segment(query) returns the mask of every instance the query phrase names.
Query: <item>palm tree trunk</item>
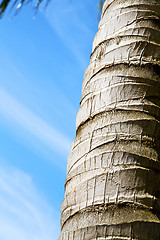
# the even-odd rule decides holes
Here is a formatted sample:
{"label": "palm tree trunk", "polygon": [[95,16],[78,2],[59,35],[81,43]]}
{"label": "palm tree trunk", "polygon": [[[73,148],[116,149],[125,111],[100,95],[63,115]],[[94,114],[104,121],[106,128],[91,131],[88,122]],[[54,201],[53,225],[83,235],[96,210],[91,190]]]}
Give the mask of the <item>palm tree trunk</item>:
{"label": "palm tree trunk", "polygon": [[160,0],[107,0],[104,4],[99,28],[94,40],[90,63],[84,75],[81,104],[77,116],[77,130],[76,138],[72,145],[71,151],[68,161],[65,189],[65,195],[61,210],[61,233],[60,240],[101,240],[106,239],[127,240],[131,239],[140,240],[160,240],[160,234]]}

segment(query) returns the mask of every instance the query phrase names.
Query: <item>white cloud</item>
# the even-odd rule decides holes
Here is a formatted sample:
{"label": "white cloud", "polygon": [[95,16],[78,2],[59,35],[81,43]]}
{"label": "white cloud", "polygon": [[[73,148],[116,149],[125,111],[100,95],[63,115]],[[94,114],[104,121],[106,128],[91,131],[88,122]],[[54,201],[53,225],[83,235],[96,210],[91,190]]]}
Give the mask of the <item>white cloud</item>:
{"label": "white cloud", "polygon": [[56,32],[57,34],[63,42],[73,54],[78,62],[82,68],[82,69],[86,68],[87,65],[90,59],[86,57],[84,53],[86,44],[90,38],[90,36],[93,36],[94,34],[91,29],[88,27],[86,21],[85,23],[82,17],[78,16],[77,11],[77,6],[75,6],[72,2],[72,5],[59,1],[55,1],[55,2],[52,7],[48,8],[48,14],[46,15],[45,16],[48,22]]}
{"label": "white cloud", "polygon": [[26,130],[28,132],[35,137],[52,150],[64,156],[69,153],[70,146],[71,142],[68,138],[58,131],[53,127],[48,124],[42,119],[24,106],[19,102],[8,94],[5,90],[0,87],[0,114],[7,119],[10,123],[15,124],[22,129]]}
{"label": "white cloud", "polygon": [[16,169],[11,169],[5,168],[1,166],[0,171],[0,239],[3,240],[54,240],[58,238],[59,232],[59,223],[57,222],[58,216],[37,191],[32,181],[31,177],[23,172]]}

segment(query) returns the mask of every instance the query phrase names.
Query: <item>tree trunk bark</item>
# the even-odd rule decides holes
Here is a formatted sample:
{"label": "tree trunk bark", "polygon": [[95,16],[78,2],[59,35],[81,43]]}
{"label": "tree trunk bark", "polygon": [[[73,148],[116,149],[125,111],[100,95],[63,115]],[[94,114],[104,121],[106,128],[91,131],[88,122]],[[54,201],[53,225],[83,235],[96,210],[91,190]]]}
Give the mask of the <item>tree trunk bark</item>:
{"label": "tree trunk bark", "polygon": [[61,235],[59,240],[131,240],[160,240],[160,234],[160,0],[107,0],[104,4],[99,28],[94,40],[90,63],[84,75],[84,80],[82,88],[82,97],[77,117],[77,127],[76,138],[72,145],[71,151],[68,161],[64,200],[61,209]]}

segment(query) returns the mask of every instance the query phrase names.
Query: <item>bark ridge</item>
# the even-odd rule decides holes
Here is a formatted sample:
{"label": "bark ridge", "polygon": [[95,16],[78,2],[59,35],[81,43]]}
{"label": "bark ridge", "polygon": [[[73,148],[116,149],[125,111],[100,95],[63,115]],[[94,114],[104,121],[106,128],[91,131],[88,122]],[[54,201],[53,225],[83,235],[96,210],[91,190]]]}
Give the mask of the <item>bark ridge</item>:
{"label": "bark ridge", "polygon": [[59,240],[152,240],[160,240],[160,0],[107,0],[104,4],[98,31],[93,42],[93,50],[91,55],[90,64],[85,72],[82,88],[82,96],[76,122],[76,138],[72,145],[67,167],[67,176],[65,186],[65,196],[61,208],[61,234]]}

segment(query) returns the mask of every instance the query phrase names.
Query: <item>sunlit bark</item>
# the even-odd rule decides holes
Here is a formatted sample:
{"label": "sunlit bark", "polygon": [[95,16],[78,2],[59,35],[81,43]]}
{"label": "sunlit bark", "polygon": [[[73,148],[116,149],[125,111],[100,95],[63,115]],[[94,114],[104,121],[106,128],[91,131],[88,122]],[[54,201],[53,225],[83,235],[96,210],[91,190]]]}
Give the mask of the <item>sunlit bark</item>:
{"label": "sunlit bark", "polygon": [[94,40],[90,63],[84,75],[84,80],[82,88],[82,97],[79,111],[77,115],[77,131],[76,138],[72,145],[71,151],[68,161],[65,189],[65,195],[61,210],[61,233],[60,240],[79,240],[112,239],[156,240],[160,240],[160,0],[107,0],[104,4],[99,28]]}

